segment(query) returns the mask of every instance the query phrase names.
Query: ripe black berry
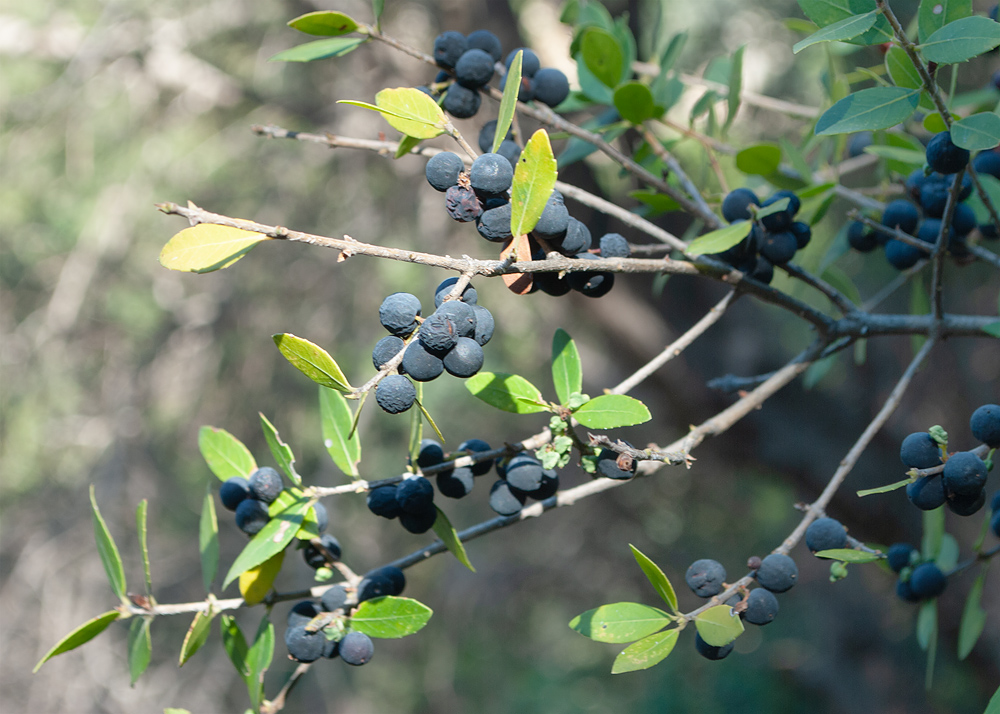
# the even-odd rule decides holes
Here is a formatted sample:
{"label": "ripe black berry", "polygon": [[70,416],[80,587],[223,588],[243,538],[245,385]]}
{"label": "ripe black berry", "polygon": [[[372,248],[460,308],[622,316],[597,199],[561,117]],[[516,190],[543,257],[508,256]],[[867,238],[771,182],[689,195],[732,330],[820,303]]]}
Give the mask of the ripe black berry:
{"label": "ripe black berry", "polygon": [[511,188],[513,177],[513,169],[509,161],[501,155],[493,153],[485,153],[476,158],[470,169],[469,178],[471,187],[482,197],[492,197],[504,195]]}
{"label": "ripe black berry", "polygon": [[912,545],[905,543],[897,543],[890,546],[887,555],[887,562],[892,571],[898,573],[905,567],[910,565],[912,555],[916,552]]}
{"label": "ripe black berry", "polygon": [[221,485],[219,494],[221,502],[227,510],[234,511],[242,501],[250,496],[250,492],[248,483],[246,479],[242,477],[232,477],[226,481]]}
{"label": "ripe black berry", "polygon": [[462,55],[468,48],[466,37],[459,32],[449,31],[440,35],[435,39],[433,53],[435,61],[439,66],[449,69],[453,69]]}
{"label": "ripe black berry", "polygon": [[397,484],[396,499],[400,507],[404,512],[419,513],[425,511],[429,505],[433,505],[434,490],[429,481],[423,475],[407,478]]}
{"label": "ripe black berry", "polygon": [[349,665],[360,666],[365,664],[370,661],[374,653],[374,646],[372,641],[369,636],[363,633],[355,631],[349,631],[339,643],[339,655],[341,659]]}
{"label": "ripe black berry", "polygon": [[[487,452],[492,450],[490,444],[481,439],[474,438],[463,441],[457,448],[457,451],[464,452],[469,455],[477,453]],[[489,472],[493,465],[494,459],[480,460],[470,467],[473,475],[483,475]]]}
{"label": "ripe black berry", "polygon": [[939,219],[944,213],[950,188],[944,176],[935,172],[927,177],[920,186],[919,202],[926,216]]}
{"label": "ripe black berry", "polygon": [[457,185],[460,172],[464,169],[464,163],[458,155],[452,152],[441,152],[431,157],[428,161],[425,168],[425,175],[429,184],[438,191],[444,192],[453,186]]}
{"label": "ripe black berry", "polygon": [[942,474],[943,486],[948,493],[963,496],[975,496],[982,492],[987,478],[987,469],[985,464],[979,456],[972,452],[959,452],[952,455],[945,464]]}
{"label": "ripe black berry", "polygon": [[447,316],[452,322],[455,328],[457,337],[470,337],[475,334],[476,322],[476,314],[474,310],[474,306],[466,302],[453,300],[443,302],[437,310],[435,314],[439,314]]}
{"label": "ripe black berry", "polygon": [[[313,545],[310,544],[304,549],[303,554],[305,561],[311,568],[316,569],[323,567],[328,563],[324,553]],[[335,560],[339,560],[342,554],[341,547],[338,540],[333,536],[329,534],[323,534],[320,539],[323,546]]]}
{"label": "ripe black berry", "polygon": [[970,419],[970,429],[975,438],[993,448],[1000,448],[1000,405],[992,404],[986,404],[975,410]]}
{"label": "ripe black berry", "polygon": [[883,213],[881,223],[890,228],[897,228],[906,233],[912,234],[916,229],[919,222],[919,213],[915,205],[904,199],[896,199],[889,203]]}
{"label": "ripe black berry", "polygon": [[476,30],[466,37],[468,49],[480,49],[490,54],[491,58],[494,62],[499,62],[502,57],[502,46],[500,41],[495,34],[487,30]]}
{"label": "ripe black berry", "polygon": [[372,489],[367,496],[367,506],[372,513],[385,518],[392,519],[398,517],[401,511],[399,504],[396,498],[397,484],[389,484]]}
{"label": "ripe black berry", "polygon": [[437,510],[431,502],[426,509],[418,512],[411,512],[401,511],[399,518],[401,524],[409,533],[418,534],[424,533],[431,528],[436,520],[437,514]]}
{"label": "ripe black berry", "polygon": [[631,479],[635,475],[637,467],[637,462],[633,460],[630,468],[626,470],[619,467],[618,463],[619,453],[609,449],[602,449],[598,457],[597,465],[597,473],[607,478],[618,480],[626,480]]}
{"label": "ripe black berry", "polygon": [[988,174],[1000,179],[1000,152],[994,150],[990,151],[983,151],[978,154],[973,161],[973,166],[975,171],[980,174]]}
{"label": "ripe black berry", "polygon": [[740,220],[747,220],[752,217],[748,207],[749,205],[760,206],[760,201],[754,192],[747,188],[737,188],[727,194],[722,203],[722,213],[725,220],[731,223]]}
{"label": "ripe black berry", "polygon": [[733,641],[721,647],[715,647],[707,644],[701,637],[700,633],[696,633],[695,643],[697,652],[704,657],[710,660],[721,660],[728,656],[732,651],[734,647]]}
{"label": "ripe black berry", "polygon": [[742,614],[745,621],[758,626],[766,625],[773,621],[779,609],[778,600],[769,590],[762,588],[755,588],[749,594],[747,601],[747,608]]}
{"label": "ripe black berry", "polygon": [[[485,154],[492,151],[492,146],[494,141],[497,124],[497,120],[490,120],[483,125],[478,136],[478,144],[481,152]],[[509,128],[504,140],[509,140],[513,138],[513,134]]]}
{"label": "ripe black berry", "polygon": [[541,68],[533,75],[535,99],[553,108],[562,103],[569,96],[569,84],[566,75],[560,70],[553,68]]}
{"label": "ripe black berry", "polygon": [[266,524],[269,520],[269,515],[267,505],[260,501],[252,498],[247,498],[242,501],[235,510],[235,522],[238,528],[245,533],[250,536],[256,535]]}
{"label": "ripe black berry", "polygon": [[287,624],[289,628],[299,626],[303,627],[322,612],[318,604],[311,600],[304,600],[297,603],[289,612],[287,618]]}
{"label": "ripe black berry", "polygon": [[536,54],[530,49],[522,47],[513,50],[509,53],[505,61],[505,66],[508,71],[518,51],[523,51],[521,73],[523,77],[532,77],[537,73],[540,68],[540,61]]}
{"label": "ripe black berry", "polygon": [[941,451],[937,443],[928,432],[917,432],[909,435],[901,442],[900,457],[903,464],[910,468],[925,469],[940,465],[941,461]]}
{"label": "ripe black berry", "polygon": [[490,490],[489,499],[489,504],[492,510],[503,516],[511,516],[519,513],[524,504],[525,498],[524,494],[511,488],[510,484],[504,479],[500,479],[494,483]]}
{"label": "ripe black berry", "polygon": [[476,324],[473,338],[480,346],[484,346],[489,342],[493,335],[495,327],[495,322],[492,313],[487,309],[476,304],[473,308]]}
{"label": "ripe black berry", "polygon": [[630,256],[630,248],[626,239],[621,235],[617,233],[608,233],[601,237],[599,243],[601,258],[626,258]]}
{"label": "ripe black berry", "polygon": [[497,153],[507,159],[513,168],[515,168],[520,157],[521,151],[521,147],[513,140],[506,139],[500,143]]}
{"label": "ripe black berry", "polygon": [[957,515],[964,517],[970,516],[978,512],[985,504],[986,497],[985,490],[981,490],[976,493],[968,495],[954,495],[950,496],[946,504],[951,511]]}
{"label": "ripe black berry", "polygon": [[940,474],[931,476],[922,476],[906,486],[906,494],[911,503],[918,508],[926,511],[933,510],[943,505],[946,499],[946,494]]}
{"label": "ripe black berry", "polygon": [[505,478],[512,487],[522,492],[530,494],[540,489],[543,478],[543,469],[541,463],[534,457],[526,453],[520,453],[511,458],[505,468]]}
{"label": "ripe black berry", "polygon": [[462,498],[470,493],[474,485],[474,476],[472,470],[468,467],[460,467],[437,474],[436,482],[439,492],[443,495],[450,498]]}
{"label": "ripe black berry", "polygon": [[473,376],[482,368],[484,361],[483,349],[476,340],[468,337],[458,337],[455,345],[443,358],[443,366],[452,375],[461,378],[468,378]]}
{"label": "ripe black berry", "polygon": [[798,248],[797,240],[794,234],[786,230],[778,233],[767,232],[759,247],[760,254],[773,264],[781,265],[786,263],[793,258]]}
{"label": "ripe black berry", "polygon": [[397,414],[405,411],[412,407],[416,398],[416,389],[410,380],[401,375],[389,375],[380,381],[375,389],[376,402],[386,413]]}
{"label": "ripe black berry", "polygon": [[904,270],[914,266],[922,258],[928,255],[916,247],[895,239],[890,239],[885,246],[885,255],[888,262],[894,267],[899,270]]}
{"label": "ripe black berry", "polygon": [[586,225],[571,216],[568,221],[567,230],[561,241],[558,241],[553,247],[564,255],[571,256],[584,252],[590,249],[592,242],[592,237],[590,232]]}
{"label": "ripe black berry", "polygon": [[300,662],[312,662],[322,657],[326,644],[326,639],[322,632],[308,632],[303,625],[286,628],[284,639],[290,656]]}
{"label": "ripe black berry", "polygon": [[875,249],[878,245],[876,234],[874,231],[870,231],[865,225],[859,221],[854,221],[849,224],[847,232],[847,239],[850,246],[854,249],[860,252],[870,252]]}
{"label": "ripe black berry", "polygon": [[[449,296],[458,281],[458,277],[450,277],[441,282],[435,289],[434,302],[435,308],[439,308],[445,301],[445,298]],[[475,288],[469,283],[462,292],[460,300],[466,304],[473,305],[477,305],[478,294]]]}
{"label": "ripe black berry", "polygon": [[428,351],[417,339],[408,345],[400,366],[401,371],[417,381],[424,382],[433,380],[443,373],[444,367],[442,359]]}
{"label": "ripe black berry", "polygon": [[481,104],[481,96],[477,90],[464,87],[456,82],[451,84],[446,92],[442,106],[448,113],[457,118],[462,119],[470,118],[476,114]]}
{"label": "ripe black berry", "polygon": [[419,341],[425,349],[433,354],[442,355],[454,347],[459,336],[459,329],[452,317],[444,312],[438,311],[433,314],[423,322],[418,333]]}
{"label": "ripe black berry", "polygon": [[404,347],[404,341],[400,338],[394,335],[389,335],[379,340],[372,352],[372,361],[375,368],[379,369],[399,353]]}
{"label": "ripe black berry", "polygon": [[808,549],[814,553],[825,550],[844,548],[847,544],[847,532],[840,522],[832,518],[824,517],[813,521],[806,530],[805,539]]}
{"label": "ripe black berry", "polygon": [[921,600],[936,597],[945,591],[947,583],[946,578],[936,564],[928,562],[919,565],[914,568],[909,580],[910,590],[916,598]]}
{"label": "ripe black berry", "polygon": [[726,579],[726,572],[724,568],[719,562],[712,559],[699,559],[690,565],[685,574],[686,583],[693,592],[700,597],[707,598],[715,596],[723,591],[723,584]]}
{"label": "ripe black berry", "polygon": [[458,186],[453,186],[446,191],[445,200],[445,207],[450,217],[459,222],[472,222],[482,213],[483,207],[475,192],[471,189]]}
{"label": "ripe black berry", "polygon": [[379,310],[380,323],[392,334],[401,337],[409,335],[417,326],[416,317],[421,314],[421,305],[419,299],[410,293],[397,292],[386,297],[381,304]]}
{"label": "ripe black berry", "polygon": [[566,232],[569,222],[569,214],[564,204],[561,194],[554,192],[548,200],[541,216],[533,231],[533,233],[546,240],[562,236]]}
{"label": "ripe black berry", "polygon": [[282,479],[279,473],[271,467],[262,467],[253,472],[248,480],[248,484],[251,497],[256,499],[264,503],[271,503],[276,499],[283,489]]}
{"label": "ripe black berry", "polygon": [[559,478],[557,472],[551,469],[544,469],[542,481],[538,489],[531,493],[530,497],[536,500],[544,500],[549,498],[556,494],[559,488]]}
{"label": "ripe black berry", "polygon": [[494,73],[494,60],[488,52],[473,48],[463,53],[455,65],[455,74],[457,82],[471,89],[477,89],[488,84]]}
{"label": "ripe black berry", "polygon": [[326,590],[322,595],[320,600],[323,610],[330,612],[344,607],[348,599],[348,594],[346,588],[343,584],[337,584]]}
{"label": "ripe black berry", "polygon": [[944,131],[934,136],[928,143],[926,149],[926,162],[933,170],[943,174],[952,174],[957,172],[967,165],[970,157],[970,151],[957,146],[952,142],[950,131]]}
{"label": "ripe black berry", "polygon": [[755,572],[759,584],[772,592],[781,593],[791,589],[797,581],[798,570],[793,558],[783,554],[770,554],[763,559],[760,568]]}
{"label": "ripe black berry", "polygon": [[316,520],[316,528],[318,533],[323,533],[327,528],[329,521],[328,513],[325,506],[321,503],[318,502],[312,505],[313,514]]}
{"label": "ripe black berry", "polygon": [[797,247],[800,250],[806,247],[812,239],[811,227],[806,223],[801,221],[797,221],[792,223],[789,229],[790,233],[795,236]]}
{"label": "ripe black berry", "polygon": [[416,464],[422,469],[437,465],[444,461],[444,453],[442,445],[433,439],[423,439],[420,443]]}
{"label": "ripe black berry", "polygon": [[497,206],[484,210],[477,220],[477,230],[482,237],[488,241],[501,243],[512,237],[511,230],[511,204],[506,201]]}

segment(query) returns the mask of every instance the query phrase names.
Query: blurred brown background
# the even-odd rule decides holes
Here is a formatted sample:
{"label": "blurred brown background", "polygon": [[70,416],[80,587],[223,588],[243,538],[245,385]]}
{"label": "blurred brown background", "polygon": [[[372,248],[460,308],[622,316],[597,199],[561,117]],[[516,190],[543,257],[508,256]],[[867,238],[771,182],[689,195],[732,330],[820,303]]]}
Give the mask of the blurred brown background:
{"label": "blurred brown background", "polygon": [[[153,624],[153,663],[134,689],[128,686],[124,625],[29,674],[33,665],[63,634],[114,604],[94,544],[86,489],[93,483],[135,591],[141,579],[133,509],[149,498],[153,590],[161,603],[202,599],[196,530],[205,483],[216,483],[196,450],[200,425],[222,426],[244,440],[262,463],[271,463],[256,417],[260,410],[277,426],[311,483],[334,486],[345,481],[322,449],[314,388],[273,349],[270,334],[290,331],[327,347],[356,382],[370,374],[369,350],[381,335],[376,309],[385,294],[402,289],[427,298],[444,273],[358,257],[338,265],[335,254],[300,245],[264,244],[230,270],[201,276],[168,272],[156,263],[159,249],[185,223],[154,211],[154,202],[191,200],[209,210],[311,232],[457,255],[490,256],[494,248],[445,216],[439,195],[423,181],[423,162],[254,137],[248,127],[259,122],[373,139],[388,126],[364,111],[333,103],[342,98],[369,100],[382,87],[425,83],[434,71],[382,45],[368,44],[346,58],[303,65],[266,62],[268,57],[305,39],[284,23],[313,9],[337,9],[368,22],[371,7],[360,0],[327,5],[305,2],[52,0],[0,9],[0,161],[2,429],[0,580],[0,684],[5,712],[157,712],[172,705],[198,712],[243,711],[248,700],[215,635],[184,669],[175,664],[188,619],[164,617]],[[941,600],[941,639],[935,689],[923,692],[923,657],[912,636],[916,609],[893,599],[894,578],[874,566],[853,569],[846,581],[830,585],[827,566],[796,549],[802,584],[783,597],[776,623],[748,631],[724,663],[697,658],[688,636],[666,662],[647,672],[611,677],[614,648],[587,641],[566,628],[571,616],[606,602],[658,600],[628,553],[631,542],[653,558],[680,587],[691,560],[712,556],[740,575],[747,557],[771,550],[798,520],[793,503],[813,499],[884,399],[912,352],[909,337],[870,343],[864,365],[846,355],[809,391],[796,382],[726,435],[704,444],[691,471],[671,470],[470,544],[476,575],[443,556],[411,570],[407,592],[436,610],[428,628],[411,639],[378,642],[374,664],[360,669],[320,662],[292,694],[288,712],[862,712],[980,712],[1000,677],[1000,610],[996,572],[986,582],[987,631],[966,662],[955,661],[956,629],[972,575],[958,577]],[[513,297],[497,283],[475,286],[499,322],[485,368],[522,373],[551,393],[547,364],[551,333],[563,325],[580,344],[590,394],[623,379],[701,316],[724,292],[709,281],[622,279],[606,299]],[[999,399],[1000,353],[995,342],[953,340],[939,349],[829,509],[857,537],[873,543],[920,542],[920,518],[900,492],[858,500],[853,491],[899,480],[898,443],[907,433],[941,423],[968,449],[967,417],[978,404]],[[680,67],[691,72],[747,43],[746,87],[818,106],[823,53],[806,51],[793,62],[790,47],[798,38],[781,20],[801,15],[794,2],[712,0],[663,4],[607,2],[613,14],[629,11],[643,58],[662,32],[691,32]],[[777,368],[809,342],[807,330],[774,309],[743,300],[695,346],[635,392],[653,410],[654,422],[623,434],[635,443],[668,443],[733,400],[705,388],[705,380],[728,373],[749,375]],[[492,29],[508,49],[530,42],[546,64],[567,68],[568,29],[558,23],[559,5],[550,1],[388,2],[382,22],[387,33],[427,51],[440,30]],[[457,379],[441,379],[428,389],[427,404],[453,446],[467,437],[516,442],[546,424],[542,415],[509,419],[471,398]],[[405,554],[431,540],[369,515],[359,497],[327,503],[348,563],[360,572]],[[394,476],[404,463],[408,422],[368,408],[362,420],[364,477]],[[996,310],[997,276],[975,265],[948,269],[947,310],[986,313]],[[624,193],[636,186],[596,158],[563,171],[561,178],[634,204]],[[803,122],[744,107],[731,139],[807,135]],[[893,275],[879,260],[847,256],[840,263],[869,297]],[[489,518],[484,484],[468,500],[445,505],[458,528]],[[224,565],[245,541],[225,511],[219,513]],[[948,518],[966,557],[982,520]],[[289,591],[311,583],[305,568],[291,561],[277,587]],[[279,641],[266,692],[272,696],[290,670]],[[597,235],[622,226],[571,204]],[[818,231],[837,231],[847,206],[837,204]],[[969,87],[985,81],[988,61],[962,72]],[[466,123],[471,138],[496,106],[487,102],[479,118]],[[254,632],[260,611],[239,613],[244,632]],[[875,65],[873,49],[845,61]],[[288,604],[273,611],[280,639]],[[580,483],[586,476],[569,466],[563,483]],[[908,310],[906,289],[886,309]],[[916,3],[900,3],[897,12],[910,17]]]}

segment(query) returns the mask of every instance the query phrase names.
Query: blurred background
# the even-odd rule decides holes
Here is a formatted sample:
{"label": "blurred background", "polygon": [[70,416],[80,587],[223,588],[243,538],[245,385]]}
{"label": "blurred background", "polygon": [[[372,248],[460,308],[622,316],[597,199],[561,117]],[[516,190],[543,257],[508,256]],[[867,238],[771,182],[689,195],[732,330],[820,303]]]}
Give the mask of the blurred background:
{"label": "blurred background", "polygon": [[[225,428],[245,442],[263,465],[271,462],[256,413],[265,413],[293,449],[308,483],[333,486],[345,481],[321,446],[316,389],[275,351],[269,335],[289,331],[328,348],[356,384],[371,376],[370,349],[382,335],[376,308],[389,292],[409,290],[427,302],[444,272],[360,257],[338,265],[334,251],[266,242],[232,269],[207,275],[171,273],[157,264],[159,250],[186,222],[156,212],[154,202],[191,200],[208,210],[310,232],[455,255],[492,256],[496,249],[445,216],[441,196],[423,180],[423,161],[254,136],[253,123],[372,139],[391,129],[369,112],[334,103],[342,97],[370,101],[379,88],[425,84],[435,71],[374,42],[344,58],[307,64],[269,63],[269,56],[308,39],[284,23],[316,8],[341,10],[366,23],[372,16],[367,2],[50,0],[0,9],[0,160],[2,429],[0,452],[0,681],[6,709],[23,712],[157,712],[170,705],[198,712],[244,711],[248,699],[215,635],[185,668],[176,667],[187,618],[161,618],[152,623],[153,662],[130,689],[123,624],[30,675],[33,664],[68,631],[115,604],[94,546],[87,490],[92,483],[135,590],[142,579],[134,522],[136,504],[149,499],[153,592],[162,604],[203,599],[196,530],[206,484],[218,484],[198,454],[197,431],[205,423]],[[418,637],[378,642],[374,664],[358,669],[320,661],[294,690],[287,712],[781,712],[980,712],[1000,679],[1000,582],[994,568],[985,585],[986,632],[966,662],[956,661],[956,632],[972,574],[956,578],[940,601],[941,633],[934,690],[923,690],[924,658],[914,638],[915,607],[895,600],[893,576],[875,566],[855,567],[842,583],[828,583],[829,566],[796,548],[801,584],[780,599],[782,613],[767,629],[750,628],[724,663],[702,660],[686,635],[668,661],[648,671],[611,677],[615,647],[587,641],[566,627],[573,615],[607,602],[658,600],[628,551],[629,542],[651,556],[679,586],[690,561],[711,556],[740,576],[748,557],[774,548],[800,518],[793,504],[813,500],[884,399],[913,352],[910,337],[872,341],[862,363],[845,354],[810,389],[796,381],[731,431],[702,445],[692,470],[672,469],[469,544],[475,575],[446,555],[409,570],[407,594],[428,604],[436,615]],[[547,361],[552,332],[561,325],[575,337],[583,356],[586,390],[593,394],[629,375],[704,314],[725,292],[710,280],[625,278],[601,301],[580,296],[516,298],[494,282],[475,284],[499,326],[484,368],[521,373],[552,394]],[[967,418],[978,405],[1000,399],[1000,349],[987,340],[952,340],[939,348],[828,510],[866,543],[920,542],[920,516],[900,492],[858,500],[854,491],[902,479],[897,447],[905,434],[941,423],[959,449],[973,446]],[[792,60],[791,45],[802,37],[783,22],[802,13],[788,0],[606,2],[612,14],[628,13],[644,59],[665,33],[691,33],[678,67],[693,74],[746,43],[745,88],[820,106],[825,54],[811,49]],[[809,331],[780,311],[743,299],[695,345],[633,393],[649,405],[655,420],[620,434],[637,444],[667,444],[735,399],[704,386],[714,376],[756,374],[777,368],[809,343]],[[442,30],[491,29],[508,49],[529,43],[547,65],[574,71],[567,52],[571,35],[554,0],[387,1],[384,31],[427,52]],[[544,415],[508,418],[470,397],[459,380],[445,378],[428,387],[426,403],[452,446],[469,437],[513,443],[545,426]],[[407,554],[431,540],[369,515],[360,496],[326,501],[347,563],[360,572]],[[396,476],[404,466],[408,420],[369,408],[362,417],[363,477]],[[997,276],[980,266],[948,266],[947,310],[991,315],[996,310]],[[807,122],[744,106],[732,132],[733,144],[782,136],[797,144],[810,132]],[[598,157],[563,170],[561,178],[634,206],[634,182]],[[894,274],[874,256],[847,255],[838,263],[868,298]],[[483,484],[470,498],[444,505],[459,529],[490,517]],[[230,563],[245,542],[226,511],[219,512],[223,564]],[[968,556],[982,521],[949,516],[948,525]],[[291,559],[276,586],[283,592],[311,585],[311,572]],[[610,229],[643,241],[615,222],[570,204],[597,236]],[[272,697],[292,669],[279,641],[266,692]],[[991,70],[988,58],[963,71],[960,88],[982,87]],[[847,206],[837,203],[815,232],[829,238],[840,229]],[[697,181],[709,172],[694,147],[680,146]],[[461,124],[471,138],[497,108],[487,101],[478,118]],[[881,59],[870,47],[844,60],[868,67]],[[911,298],[904,288],[883,309],[906,312]],[[236,615],[245,632],[256,630],[259,608]],[[561,476],[567,486],[587,479],[572,465]],[[288,603],[273,611],[280,639]],[[897,13],[911,18],[917,3],[897,2]],[[679,234],[685,219],[656,219]],[[679,106],[690,106],[703,90],[689,89]],[[697,598],[684,591],[682,608],[695,608]]]}

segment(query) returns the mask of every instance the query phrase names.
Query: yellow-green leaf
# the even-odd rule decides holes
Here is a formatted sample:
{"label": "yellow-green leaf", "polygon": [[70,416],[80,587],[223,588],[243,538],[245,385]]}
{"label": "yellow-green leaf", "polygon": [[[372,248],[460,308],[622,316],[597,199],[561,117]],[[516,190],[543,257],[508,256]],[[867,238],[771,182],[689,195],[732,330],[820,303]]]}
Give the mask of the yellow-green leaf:
{"label": "yellow-green leaf", "polygon": [[272,338],[282,355],[294,366],[311,379],[320,385],[344,392],[353,390],[336,361],[323,349],[307,340],[288,333],[274,334]]}
{"label": "yellow-green leaf", "polygon": [[466,567],[471,571],[475,573],[475,569],[472,565],[465,550],[464,546],[456,531],[445,514],[440,508],[436,507],[437,513],[437,517],[432,527],[435,532],[449,551]]}
{"label": "yellow-green leaf", "polygon": [[693,257],[699,255],[720,253],[737,244],[749,234],[753,226],[752,221],[741,221],[698,237],[689,244],[685,252],[688,255]]}
{"label": "yellow-green leaf", "polygon": [[343,13],[332,11],[315,11],[300,16],[288,22],[288,26],[307,34],[322,36],[338,36],[355,32],[359,27],[358,23],[350,17]]}
{"label": "yellow-green leaf", "polygon": [[740,617],[729,605],[718,605],[701,613],[694,619],[698,632],[706,643],[713,647],[723,647],[731,642],[745,631]]}
{"label": "yellow-green leaf", "polygon": [[216,614],[210,609],[208,613],[199,611],[195,616],[184,639],[179,657],[179,666],[183,666],[205,643],[210,633],[211,623]]}
{"label": "yellow-green leaf", "polygon": [[529,139],[518,161],[514,174],[511,199],[511,223],[512,235],[516,237],[526,234],[534,228],[540,218],[557,180],[557,163],[553,153],[547,132],[543,129],[538,129]]}
{"label": "yellow-green leaf", "polygon": [[338,102],[369,109],[381,113],[388,123],[403,134],[420,139],[429,139],[444,133],[448,122],[442,110],[434,100],[418,89],[407,87],[380,90],[376,95],[376,105],[343,99]]}
{"label": "yellow-green leaf", "polygon": [[242,573],[239,577],[239,590],[246,603],[251,606],[257,604],[263,600],[271,589],[274,581],[282,566],[285,551],[281,550],[261,564]]}
{"label": "yellow-green leaf", "polygon": [[35,666],[32,672],[35,673],[47,661],[55,656],[72,650],[94,638],[120,617],[121,613],[116,610],[110,610],[84,623],[68,634],[49,650]]}
{"label": "yellow-green leaf", "polygon": [[616,657],[612,669],[612,674],[617,674],[647,669],[657,664],[668,656],[674,648],[680,631],[677,628],[653,634],[635,642],[627,647]]}
{"label": "yellow-green leaf", "polygon": [[185,229],[174,235],[161,251],[158,261],[165,267],[172,270],[201,273],[210,272],[228,267],[246,255],[255,245],[270,238],[263,234],[226,226],[204,223]]}

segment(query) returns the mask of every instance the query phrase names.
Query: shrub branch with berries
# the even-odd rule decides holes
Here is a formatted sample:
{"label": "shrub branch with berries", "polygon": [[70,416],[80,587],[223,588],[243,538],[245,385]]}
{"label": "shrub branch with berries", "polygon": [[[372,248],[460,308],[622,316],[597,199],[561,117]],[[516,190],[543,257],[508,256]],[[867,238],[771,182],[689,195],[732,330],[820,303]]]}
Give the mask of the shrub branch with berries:
{"label": "shrub branch with berries", "polygon": [[[826,512],[863,452],[900,405],[916,372],[947,338],[1000,338],[997,316],[946,313],[943,294],[960,280],[945,264],[1000,266],[1000,257],[986,246],[1000,234],[999,86],[969,98],[941,90],[940,67],[980,61],[1000,44],[1000,24],[960,3],[941,13],[920,2],[914,39],[887,3],[798,3],[819,30],[793,47],[795,53],[832,41],[884,46],[885,71],[857,73],[855,84],[881,73],[877,86],[855,88],[842,79],[821,111],[742,92],[742,48],[729,59],[729,87],[705,90],[682,127],[671,118],[691,80],[673,68],[685,36],[677,34],[651,62],[638,61],[631,33],[594,3],[572,1],[563,18],[571,28],[579,87],[526,47],[507,51],[488,30],[438,35],[430,52],[407,46],[381,30],[379,1],[372,25],[332,11],[309,12],[288,25],[320,39],[284,51],[272,59],[302,62],[329,59],[378,43],[404,53],[436,74],[425,86],[382,89],[370,102],[343,99],[345,111],[375,111],[400,135],[396,141],[253,128],[264,136],[388,153],[400,161],[421,161],[446,215],[468,226],[470,256],[433,255],[366,240],[319,236],[167,202],[158,208],[192,223],[168,241],[159,258],[166,269],[203,273],[230,267],[264,240],[301,242],[338,251],[338,262],[362,256],[415,263],[452,273],[430,298],[392,291],[381,303],[377,318],[388,333],[372,349],[373,374],[356,388],[327,349],[288,332],[272,338],[290,365],[319,385],[323,444],[349,482],[336,486],[310,485],[296,469],[293,452],[262,413],[261,424],[277,469],[259,465],[245,445],[221,428],[203,427],[198,446],[219,481],[218,499],[249,542],[228,569],[221,588],[237,583],[240,596],[222,599],[212,593],[218,571],[220,534],[212,491],[204,499],[199,540],[207,598],[196,603],[162,604],[152,594],[144,501],[137,512],[146,594],[129,593],[121,557],[90,491],[98,550],[119,604],[60,640],[38,664],[91,640],[116,620],[130,620],[129,665],[133,683],[150,663],[152,620],[183,613],[194,617],[179,656],[182,665],[206,642],[214,619],[255,712],[278,712],[295,683],[321,658],[363,666],[375,656],[373,639],[412,636],[431,621],[431,608],[403,594],[406,569],[446,552],[473,570],[466,542],[677,466],[698,469],[693,453],[707,438],[724,432],[806,372],[815,373],[864,340],[904,335],[924,338],[886,400],[785,539],[769,553],[745,554],[746,573],[732,580],[719,560],[703,557],[690,565],[683,580],[702,603],[687,611],[665,571],[633,545],[631,554],[668,609],[632,602],[605,604],[573,618],[570,628],[598,642],[627,644],[611,665],[613,674],[650,668],[671,654],[683,631],[693,624],[692,648],[711,661],[727,658],[745,625],[769,625],[799,578],[792,552],[801,541],[814,556],[831,560],[830,581],[844,580],[850,567],[886,560],[902,600],[921,603],[922,639],[932,674],[937,636],[935,602],[957,573],[977,568],[959,633],[959,659],[969,655],[986,623],[981,604],[986,563],[1000,551],[993,541],[962,545],[946,531],[946,511],[963,518],[983,515],[992,538],[1000,538],[1000,495],[990,477],[1000,439],[1000,406],[986,403],[971,415],[970,433],[951,437],[939,426],[906,437],[900,451],[906,478],[859,497],[905,488],[907,500],[925,512],[922,544],[870,545]],[[499,277],[515,300],[536,293],[600,298],[635,272],[717,282],[730,287],[724,299],[644,367],[593,397],[583,392],[584,365],[574,339],[562,328],[553,336],[551,366],[554,399],[522,375],[484,369],[489,340],[504,331],[504,305],[482,306],[473,283]],[[669,444],[632,445],[626,428],[655,419],[657,410],[626,394],[699,339],[744,295],[785,310],[811,327],[811,340],[779,370],[760,376],[717,379],[713,386],[739,394],[731,404]],[[524,437],[498,446],[472,434],[451,448],[421,399],[444,372],[465,381],[469,397],[509,414]],[[418,536],[414,551],[363,575],[350,569],[351,543],[338,541],[335,498],[365,497],[368,510]],[[407,411],[410,437],[399,475],[364,474],[359,416],[371,393],[388,420]],[[816,122],[803,125],[802,145],[759,144],[738,148],[727,143],[743,102]],[[559,180],[560,171],[596,150],[615,162],[636,188],[637,211]],[[868,301],[835,262],[850,249],[867,254],[879,248],[900,276]],[[297,663],[280,691],[267,697],[262,684],[277,645],[272,607],[293,600],[282,636],[287,657]],[[275,588],[290,550],[299,550],[318,583],[307,591],[287,592]],[[458,531],[446,513],[449,502],[475,492],[495,515]],[[910,280],[927,308],[897,315],[878,311],[892,292]],[[673,149],[682,140],[695,141],[709,158],[710,170],[696,181]],[[893,178],[868,192],[841,184],[849,165]],[[258,605],[266,609],[257,632],[248,639],[228,612]],[[604,214],[617,230],[597,232],[572,214],[578,204]],[[695,222],[682,238],[657,223],[661,213],[687,212]],[[830,229],[831,206],[843,202],[852,223]],[[484,117],[472,143],[454,121]],[[452,152],[423,142],[443,136],[454,142]],[[846,145],[849,157],[838,167],[835,156]],[[557,156],[552,141],[570,137]]]}

